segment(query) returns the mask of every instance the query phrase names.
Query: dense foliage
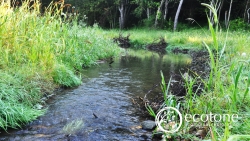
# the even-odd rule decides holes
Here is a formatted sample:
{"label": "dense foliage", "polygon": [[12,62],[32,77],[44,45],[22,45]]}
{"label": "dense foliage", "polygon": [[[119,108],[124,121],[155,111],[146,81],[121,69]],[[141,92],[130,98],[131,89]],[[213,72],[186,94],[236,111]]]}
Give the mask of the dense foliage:
{"label": "dense foliage", "polygon": [[[157,27],[162,28],[167,28],[172,29],[175,16],[179,4],[179,0],[94,0],[65,0],[65,3],[68,3],[72,5],[68,8],[68,12],[72,12],[72,6],[76,9],[80,15],[80,18],[84,18],[86,15],[87,19],[86,21],[90,26],[97,22],[101,27],[110,28],[119,28],[119,18],[121,21],[121,8],[125,8],[124,9],[125,28],[130,27],[137,26],[144,26],[151,27],[155,26],[155,22],[158,22]],[[210,11],[206,10],[204,6],[201,6],[201,3],[212,3],[217,9],[218,17],[222,27],[226,26],[224,22],[228,19],[233,20],[240,20],[244,22],[242,23],[233,22],[234,27],[241,28],[245,28],[246,24],[248,23],[249,19],[248,15],[250,11],[246,11],[250,8],[250,0],[184,0],[180,13],[179,17],[179,21],[183,24],[191,25],[192,21],[185,20],[188,18],[192,18],[202,25],[206,23],[207,15],[210,16]],[[231,5],[231,12],[230,9],[230,3]],[[230,17],[227,16],[230,15]]]}

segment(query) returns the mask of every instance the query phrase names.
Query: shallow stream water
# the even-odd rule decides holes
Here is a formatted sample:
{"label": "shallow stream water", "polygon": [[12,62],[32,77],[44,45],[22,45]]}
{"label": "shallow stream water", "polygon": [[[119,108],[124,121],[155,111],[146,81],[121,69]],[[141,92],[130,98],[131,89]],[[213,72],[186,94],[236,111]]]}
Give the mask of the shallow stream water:
{"label": "shallow stream water", "polygon": [[[110,65],[106,62],[99,62],[99,64],[93,67],[84,70],[82,75],[83,79],[83,84],[79,87],[58,93],[49,103],[49,107],[45,115],[30,123],[22,129],[9,131],[9,133],[0,133],[0,140],[13,141],[46,141],[53,140],[65,141],[69,140],[76,141],[128,141],[151,140],[151,132],[141,129],[141,122],[146,119],[141,116],[136,104],[132,101],[137,97],[142,97],[157,84],[161,81],[160,72],[162,70],[167,80],[171,72],[179,73],[180,71],[184,71],[191,61],[190,57],[183,55],[159,55],[159,54],[147,51],[130,51],[125,52],[114,60],[114,62]],[[159,94],[161,91],[159,87],[153,90],[150,96],[154,98],[154,94]]]}

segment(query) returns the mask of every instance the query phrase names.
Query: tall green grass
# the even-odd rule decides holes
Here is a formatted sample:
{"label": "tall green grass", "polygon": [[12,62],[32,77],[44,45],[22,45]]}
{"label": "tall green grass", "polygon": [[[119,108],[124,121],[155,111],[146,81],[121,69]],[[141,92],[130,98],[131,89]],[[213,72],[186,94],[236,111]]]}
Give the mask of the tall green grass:
{"label": "tall green grass", "polygon": [[[239,117],[236,122],[225,120],[227,121],[221,121],[219,125],[218,124],[209,122],[205,123],[200,123],[197,125],[201,127],[205,126],[209,126],[209,132],[205,135],[205,139],[216,141],[220,140],[224,141],[229,140],[249,140],[250,128],[250,95],[249,91],[250,89],[249,54],[249,46],[244,39],[246,39],[250,37],[244,33],[240,34],[236,32],[229,32],[230,28],[225,32],[219,31],[219,24],[217,18],[217,12],[212,5],[205,4],[201,4],[213,12],[214,17],[214,26],[208,18],[209,29],[211,42],[201,41],[209,53],[211,70],[207,79],[203,78],[202,81],[205,86],[203,92],[199,97],[193,90],[193,85],[202,78],[199,76],[193,78],[189,76],[184,76],[187,93],[185,100],[182,104],[183,108],[182,113],[183,115],[188,114],[194,115],[195,114],[210,114],[210,112],[214,114],[237,114]],[[186,122],[179,133],[177,133],[179,137],[185,138],[184,134],[188,134],[189,128],[198,123]],[[192,140],[196,140],[198,138],[191,136],[187,137]],[[241,56],[242,52],[246,52],[247,56]],[[165,103],[170,100],[164,97]],[[176,134],[172,134],[168,136],[176,137]],[[166,90],[166,85],[162,88]],[[163,77],[161,81],[165,81]],[[154,111],[150,111],[152,114]]]}
{"label": "tall green grass", "polygon": [[75,21],[69,23],[61,19],[62,5],[58,4],[51,4],[46,10],[44,14],[40,12],[41,3],[35,0],[33,5],[29,5],[31,1],[23,1],[22,6],[15,8],[10,7],[10,1],[5,2],[3,1],[0,5],[0,79],[1,88],[0,93],[0,102],[1,106],[0,115],[0,128],[6,129],[10,127],[14,128],[19,127],[23,124],[35,119],[38,116],[44,113],[44,111],[37,108],[36,104],[43,104],[40,99],[44,93],[51,93],[56,87],[60,86],[73,87],[81,84],[81,79],[80,72],[83,67],[88,67],[94,64],[96,60],[109,57],[114,56],[119,52],[119,48],[109,39],[104,38],[102,34],[100,34],[101,29],[85,27],[81,26]]}
{"label": "tall green grass", "polygon": [[[210,59],[210,63],[211,71],[208,80],[204,80],[206,87],[203,95],[196,97],[192,100],[194,104],[190,107],[190,111],[194,111],[192,113],[200,114],[204,113],[209,114],[210,112],[220,114],[238,114],[240,118],[239,118],[237,122],[225,121],[222,124],[225,126],[221,126],[215,125],[210,123],[209,126],[211,126],[211,133],[209,137],[213,140],[227,140],[231,135],[235,134],[239,134],[243,135],[241,139],[246,135],[250,133],[249,120],[249,112],[250,101],[245,99],[247,94],[249,97],[249,69],[248,71],[249,65],[240,62],[241,56],[233,52],[224,53],[225,50],[230,50],[229,44],[227,44],[229,35],[227,33],[224,41],[219,38],[220,34],[218,29],[219,25],[217,18],[217,12],[212,5],[202,3],[202,5],[206,7],[213,12],[214,17],[214,25],[212,25],[211,21],[208,19],[209,28],[213,42],[211,46],[203,42],[205,46],[209,53]],[[236,55],[233,60],[228,59],[231,55]],[[186,106],[190,104],[187,100]],[[242,45],[241,48],[245,48]]]}
{"label": "tall green grass", "polygon": [[9,72],[5,72],[1,70],[0,71],[0,77],[1,75],[0,84],[1,89],[0,92],[0,127],[6,130],[8,126],[9,127],[14,127],[18,126],[19,127],[24,123],[28,122],[35,119],[38,115],[39,116],[44,113],[44,110],[38,110],[32,107],[36,104],[40,102],[39,99],[39,93],[40,89],[33,83],[28,81],[23,78],[18,74],[10,74]]}

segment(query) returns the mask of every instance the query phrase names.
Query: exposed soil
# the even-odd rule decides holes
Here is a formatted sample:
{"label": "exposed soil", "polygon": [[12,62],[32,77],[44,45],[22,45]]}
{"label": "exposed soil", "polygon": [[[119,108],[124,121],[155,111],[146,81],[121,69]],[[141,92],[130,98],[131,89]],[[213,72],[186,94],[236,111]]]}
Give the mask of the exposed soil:
{"label": "exposed soil", "polygon": [[166,54],[166,48],[168,44],[163,37],[161,37],[159,42],[157,43],[152,43],[147,45],[146,47],[148,50],[156,52],[162,54]]}
{"label": "exposed soil", "polygon": [[130,35],[129,33],[127,36],[123,36],[120,32],[119,37],[113,38],[114,42],[118,44],[118,46],[120,46],[122,48],[129,48],[131,44],[130,41],[129,37]]}
{"label": "exposed soil", "polygon": [[201,50],[197,51],[185,49],[181,49],[175,48],[177,49],[171,50],[176,53],[190,54],[191,58],[192,56],[192,61],[190,66],[189,68],[189,72],[184,73],[183,76],[179,74],[174,74],[176,73],[171,74],[173,80],[171,83],[171,87],[170,87],[172,94],[179,96],[185,96],[187,91],[185,87],[185,81],[183,77],[189,77],[196,78],[196,82],[193,86],[193,93],[194,91],[197,95],[201,94],[204,88],[204,85],[201,79],[205,79],[209,74],[210,70],[209,61],[209,55],[207,51]]}
{"label": "exposed soil", "polygon": [[[163,37],[160,37],[158,40],[158,42],[154,42],[147,45],[146,44],[146,49],[150,51],[153,51],[161,55],[163,55],[167,53],[166,50],[166,46],[167,48],[168,44]],[[120,33],[118,37],[113,38],[113,41],[118,44],[119,47],[124,48],[129,48],[131,45],[129,37],[131,35],[129,34],[126,36],[124,36]]]}

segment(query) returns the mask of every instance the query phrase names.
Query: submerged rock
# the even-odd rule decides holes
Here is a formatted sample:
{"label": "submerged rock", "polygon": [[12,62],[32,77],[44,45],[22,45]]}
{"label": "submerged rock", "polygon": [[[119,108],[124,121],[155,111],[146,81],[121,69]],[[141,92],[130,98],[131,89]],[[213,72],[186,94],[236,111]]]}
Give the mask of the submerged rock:
{"label": "submerged rock", "polygon": [[156,126],[155,121],[149,120],[145,120],[147,121],[143,121],[142,124],[142,129],[149,130],[153,130]]}

